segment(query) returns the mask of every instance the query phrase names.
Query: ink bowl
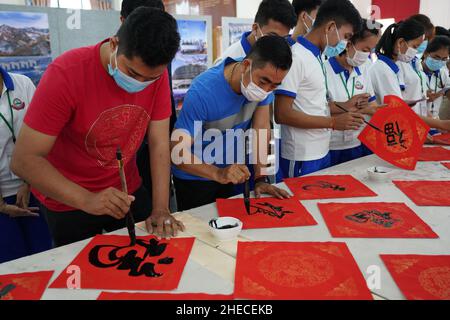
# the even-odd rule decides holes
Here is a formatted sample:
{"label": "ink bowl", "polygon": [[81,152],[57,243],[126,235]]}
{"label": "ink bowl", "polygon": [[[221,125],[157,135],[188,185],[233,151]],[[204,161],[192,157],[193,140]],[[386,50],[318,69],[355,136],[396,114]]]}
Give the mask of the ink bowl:
{"label": "ink bowl", "polygon": [[229,241],[237,239],[238,235],[240,234],[242,230],[243,224],[240,220],[232,217],[221,217],[210,220],[209,225],[210,231],[214,237],[218,240],[223,241]]}
{"label": "ink bowl", "polygon": [[368,169],[368,175],[370,180],[376,182],[386,182],[390,181],[392,176],[393,170],[385,167],[377,166],[378,167],[373,167]]}

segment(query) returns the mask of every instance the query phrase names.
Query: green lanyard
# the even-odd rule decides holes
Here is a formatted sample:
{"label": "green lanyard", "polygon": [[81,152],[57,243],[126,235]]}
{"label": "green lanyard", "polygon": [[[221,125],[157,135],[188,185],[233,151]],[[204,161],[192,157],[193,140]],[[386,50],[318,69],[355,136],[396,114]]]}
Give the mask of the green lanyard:
{"label": "green lanyard", "polygon": [[319,57],[316,57],[318,61],[321,66],[323,74],[325,79],[326,93],[327,101],[328,99],[328,88],[327,73],[323,62],[321,58],[321,57],[317,56]]}
{"label": "green lanyard", "polygon": [[354,96],[355,88],[355,76],[353,79],[352,92],[351,96],[350,93],[347,87],[347,83],[344,80],[344,79],[341,72],[339,75],[341,79],[343,85],[345,89],[349,100]]}
{"label": "green lanyard", "polygon": [[4,116],[4,115],[0,113],[0,118],[4,121],[8,128],[11,132],[14,144],[16,143],[16,138],[14,128],[14,117],[12,105],[11,100],[8,89],[6,92],[8,100],[10,112],[11,119],[11,123],[10,124]]}
{"label": "green lanyard", "polygon": [[415,71],[418,76],[420,80],[421,88],[423,94],[424,91],[423,82],[423,78],[421,74],[421,73],[420,69],[419,71],[415,70]]}

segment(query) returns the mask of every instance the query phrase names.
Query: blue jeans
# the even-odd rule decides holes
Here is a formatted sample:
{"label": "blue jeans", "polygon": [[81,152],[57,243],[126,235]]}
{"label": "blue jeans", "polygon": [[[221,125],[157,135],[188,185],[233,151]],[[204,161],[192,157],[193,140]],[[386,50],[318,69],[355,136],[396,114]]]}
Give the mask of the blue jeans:
{"label": "blue jeans", "polygon": [[[36,217],[24,217],[12,218],[5,214],[0,213],[0,263],[2,263],[42,252],[53,248],[52,240],[47,223],[43,215]],[[8,204],[16,204],[16,196],[12,196],[3,199]],[[39,206],[37,201],[31,194],[29,207],[37,207]]]}

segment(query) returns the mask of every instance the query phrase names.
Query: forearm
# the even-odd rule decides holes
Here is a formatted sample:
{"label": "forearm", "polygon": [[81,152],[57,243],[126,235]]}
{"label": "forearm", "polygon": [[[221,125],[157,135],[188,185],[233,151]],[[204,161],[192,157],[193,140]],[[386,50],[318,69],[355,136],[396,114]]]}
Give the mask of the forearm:
{"label": "forearm", "polygon": [[[332,115],[336,115],[344,113],[345,111],[340,108],[337,107],[335,103],[330,101],[329,103],[330,111]],[[344,103],[339,103],[340,105],[344,105]]]}
{"label": "forearm", "polygon": [[293,110],[287,114],[281,115],[277,117],[277,123],[286,125],[298,128],[307,129],[315,129],[332,128],[333,124],[333,121],[331,117],[321,116],[312,116],[300,111],[295,111]]}
{"label": "forearm", "polygon": [[90,193],[88,190],[74,183],[63,176],[55,167],[51,165],[45,157],[34,155],[14,155],[11,165],[11,168],[15,174],[23,179],[44,195],[68,206],[83,210],[85,200]]}
{"label": "forearm", "polygon": [[267,175],[265,170],[268,165],[268,155],[270,150],[270,146],[271,134],[270,125],[266,126],[254,127],[255,131],[255,135],[252,140],[257,142],[253,144],[253,150],[252,150],[254,162],[254,166],[255,178]]}
{"label": "forearm", "polygon": [[196,160],[198,164],[182,164],[177,166],[179,169],[191,175],[196,176],[207,179],[213,181],[217,181],[218,171],[221,169],[213,165],[203,163],[198,159]]}
{"label": "forearm", "polygon": [[169,204],[170,182],[170,154],[168,140],[167,142],[163,141],[159,142],[151,141],[149,144],[150,161],[152,182],[152,189],[153,209],[167,209]]}

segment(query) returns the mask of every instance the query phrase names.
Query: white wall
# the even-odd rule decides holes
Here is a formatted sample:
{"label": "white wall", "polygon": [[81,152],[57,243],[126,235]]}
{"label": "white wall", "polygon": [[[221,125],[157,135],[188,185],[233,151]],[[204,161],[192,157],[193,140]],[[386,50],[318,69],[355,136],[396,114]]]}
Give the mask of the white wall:
{"label": "white wall", "polygon": [[450,0],[421,0],[421,4],[420,9],[421,13],[429,16],[433,23],[437,26],[442,26],[450,29]]}
{"label": "white wall", "polygon": [[240,18],[249,18],[254,19],[260,3],[261,3],[261,0],[236,0],[237,12],[237,17]]}
{"label": "white wall", "polygon": [[13,5],[23,5],[25,4],[25,0],[0,0],[0,4]]}
{"label": "white wall", "polygon": [[370,16],[370,8],[372,4],[372,0],[350,0],[359,11],[363,18],[369,18]]}

